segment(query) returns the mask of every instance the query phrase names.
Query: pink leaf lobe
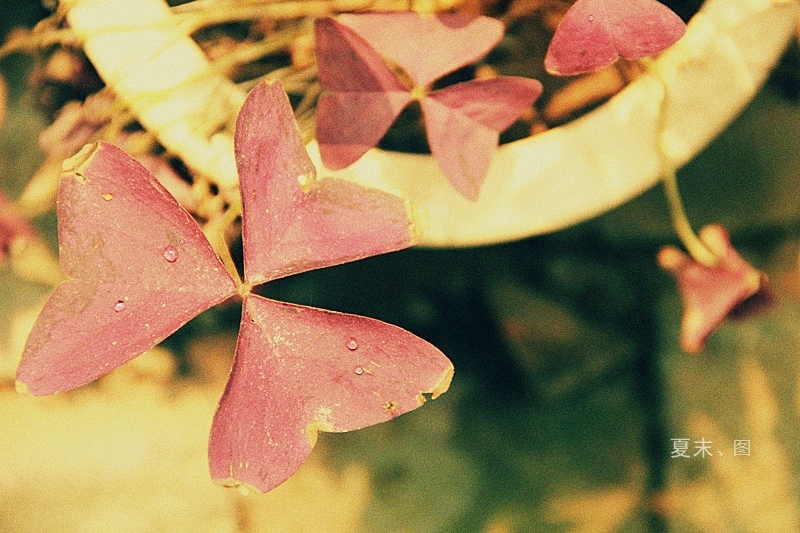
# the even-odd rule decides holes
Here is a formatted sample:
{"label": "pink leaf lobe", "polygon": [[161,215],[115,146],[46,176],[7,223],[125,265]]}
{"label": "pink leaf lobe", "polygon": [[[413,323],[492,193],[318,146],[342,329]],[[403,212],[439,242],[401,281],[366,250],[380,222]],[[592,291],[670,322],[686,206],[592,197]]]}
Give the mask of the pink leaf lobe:
{"label": "pink leaf lobe", "polygon": [[357,160],[368,150],[377,144],[403,109],[412,99],[409,88],[403,85],[376,52],[353,30],[329,18],[315,20],[315,30],[320,84],[325,89],[318,102],[317,137],[323,162],[330,168],[339,169],[348,166]]}
{"label": "pink leaf lobe", "polygon": [[397,13],[342,14],[338,20],[355,31],[369,43],[375,51],[402,67],[418,87],[424,88],[437,79],[464,66],[475,62],[487,54],[503,38],[504,26],[499,20],[484,16],[476,17],[461,13],[441,14],[434,16],[410,12]]}
{"label": "pink leaf lobe", "polygon": [[292,274],[354,260],[407,247],[414,243],[405,201],[396,196],[339,179],[327,178],[317,180],[315,168],[306,151],[296,127],[292,110],[280,84],[276,82],[272,85],[262,84],[253,89],[243,107],[238,120],[235,141],[243,204],[243,232],[246,281],[253,285]]}
{"label": "pink leaf lobe", "polygon": [[372,319],[278,302],[251,295],[246,298],[232,373],[214,419],[209,446],[209,455],[212,478],[225,485],[246,485],[262,492],[270,490],[290,477],[310,453],[319,431],[338,432],[348,431],[389,420],[422,404],[426,392],[436,397],[448,388],[453,371],[451,362],[435,347],[400,328]]}
{"label": "pink leaf lobe", "polygon": [[507,128],[538,98],[542,91],[542,83],[528,78],[499,76],[495,78],[468,81],[429,93],[421,102],[430,148],[444,174],[460,194],[472,201],[476,201],[498,143],[499,133]]}
{"label": "pink leaf lobe", "polygon": [[17,377],[33,394],[44,395],[77,387],[98,378],[155,345],[199,313],[235,293],[235,284],[222,265],[197,224],[152,175],[131,157],[111,144],[101,142],[88,147],[66,162],[59,189],[58,206],[60,261],[65,274],[71,278],[59,285],[51,296],[37,320],[25,346]]}

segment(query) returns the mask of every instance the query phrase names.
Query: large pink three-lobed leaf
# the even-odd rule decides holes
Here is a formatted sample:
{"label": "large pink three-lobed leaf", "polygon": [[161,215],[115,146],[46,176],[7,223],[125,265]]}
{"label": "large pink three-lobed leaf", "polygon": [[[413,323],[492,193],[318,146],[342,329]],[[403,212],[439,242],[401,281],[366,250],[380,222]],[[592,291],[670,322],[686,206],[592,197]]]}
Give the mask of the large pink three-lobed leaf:
{"label": "large pink three-lobed leaf", "polygon": [[577,0],[564,15],[550,43],[545,59],[545,67],[549,73],[559,75],[574,75],[592,71],[613,64],[620,56],[629,60],[635,60],[654,55],[669,47],[682,37],[685,32],[685,24],[673,11],[655,0]]}
{"label": "large pink three-lobed leaf", "polygon": [[226,271],[197,224],[144,167],[115,146],[104,143],[89,146],[69,161],[60,183],[58,208],[61,261],[69,280],[57,287],[32,330],[18,372],[18,381],[35,394],[49,394],[82,385],[110,371],[149,348],[203,310],[239,292],[243,298],[241,328],[231,375],[213,422],[209,448],[209,461],[213,478],[227,485],[243,484],[261,491],[270,490],[288,478],[309,455],[318,431],[345,431],[384,421],[421,405],[424,393],[439,394],[447,389],[454,367],[439,350],[405,330],[372,319],[268,300],[250,293],[250,286],[285,275],[407,247],[413,243],[405,203],[399,198],[337,179],[317,180],[297,130],[289,101],[278,82],[254,88],[241,110],[235,138],[237,160],[241,176],[245,284],[235,281]]}
{"label": "large pink three-lobed leaf", "polygon": [[[317,55],[321,84],[324,90],[318,108],[317,138],[323,163],[332,168],[343,168],[353,163],[377,143],[407,104],[414,98],[420,99],[431,150],[445,176],[462,195],[471,200],[476,200],[498,142],[499,132],[511,125],[541,94],[542,86],[538,81],[525,78],[501,76],[487,80],[473,80],[430,92],[429,83],[484,56],[502,37],[502,23],[490,18],[451,14],[424,16],[414,13],[374,13],[341,16],[339,22],[329,18],[318,20],[315,27],[318,45]],[[406,87],[385,62],[380,53],[404,70],[415,87]]]}
{"label": "large pink three-lobed leaf", "polygon": [[107,373],[155,345],[198,314],[232,295],[237,288],[195,221],[144,167],[115,146],[102,142],[88,147],[66,162],[59,186],[57,211],[61,266],[69,279],[58,286],[37,319],[26,344],[16,379],[33,394],[44,395],[66,390],[85,384]]}

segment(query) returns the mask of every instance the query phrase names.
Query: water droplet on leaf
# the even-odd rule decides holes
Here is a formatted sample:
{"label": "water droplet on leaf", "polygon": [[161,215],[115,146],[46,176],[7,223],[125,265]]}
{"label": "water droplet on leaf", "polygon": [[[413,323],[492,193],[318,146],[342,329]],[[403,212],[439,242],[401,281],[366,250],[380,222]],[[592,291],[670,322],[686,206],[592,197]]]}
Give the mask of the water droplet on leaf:
{"label": "water droplet on leaf", "polygon": [[347,348],[352,351],[356,350],[358,347],[358,343],[356,339],[352,338],[348,341],[347,346]]}
{"label": "water droplet on leaf", "polygon": [[594,16],[593,15],[589,15],[588,17],[588,21],[591,22],[595,21],[594,20]]}
{"label": "water droplet on leaf", "polygon": [[305,174],[299,174],[297,179],[302,191],[306,193],[310,192],[312,185],[312,178]]}
{"label": "water droplet on leaf", "polygon": [[360,375],[361,375],[364,373],[364,369],[361,367],[359,366],[355,368],[355,374]]}
{"label": "water droplet on leaf", "polygon": [[109,193],[105,193],[107,194],[103,194],[102,197],[104,200],[109,201],[113,199],[113,195]]}
{"label": "water droplet on leaf", "polygon": [[178,257],[178,250],[172,245],[168,245],[164,250],[163,255],[166,260],[171,263],[176,261]]}
{"label": "water droplet on leaf", "polygon": [[113,308],[115,312],[120,312],[126,309],[126,303],[122,300],[118,300],[114,305]]}

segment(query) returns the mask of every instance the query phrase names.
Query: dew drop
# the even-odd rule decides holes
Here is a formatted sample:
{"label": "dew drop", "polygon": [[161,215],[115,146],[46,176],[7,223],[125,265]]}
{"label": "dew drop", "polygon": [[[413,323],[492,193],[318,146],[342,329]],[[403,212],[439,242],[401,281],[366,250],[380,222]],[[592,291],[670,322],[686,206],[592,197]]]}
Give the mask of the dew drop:
{"label": "dew drop", "polygon": [[354,371],[356,375],[361,375],[364,373],[364,369],[362,367],[358,366],[359,367],[356,367]]}
{"label": "dew drop", "polygon": [[114,304],[113,309],[116,312],[120,312],[126,309],[126,303],[122,300],[119,300]]}
{"label": "dew drop", "polygon": [[312,186],[312,177],[305,174],[301,174],[297,176],[298,182],[302,191],[305,193],[310,193]]}
{"label": "dew drop", "polygon": [[105,193],[107,194],[103,194],[102,197],[104,200],[109,201],[113,199],[113,195],[109,193]]}
{"label": "dew drop", "polygon": [[171,263],[176,261],[178,258],[178,251],[174,245],[168,245],[164,250],[163,255],[166,260]]}
{"label": "dew drop", "polygon": [[589,22],[593,22],[594,20],[594,15],[589,15],[588,18]]}
{"label": "dew drop", "polygon": [[353,351],[357,349],[359,345],[358,344],[357,340],[353,338],[351,338],[346,345],[349,350]]}

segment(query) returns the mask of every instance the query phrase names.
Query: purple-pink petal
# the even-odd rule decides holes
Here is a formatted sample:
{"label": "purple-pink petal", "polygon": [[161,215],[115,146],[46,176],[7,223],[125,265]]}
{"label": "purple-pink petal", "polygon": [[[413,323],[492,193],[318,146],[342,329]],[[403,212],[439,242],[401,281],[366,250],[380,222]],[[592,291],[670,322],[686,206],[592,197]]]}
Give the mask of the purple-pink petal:
{"label": "purple-pink petal", "polygon": [[766,276],[744,261],[731,245],[727,231],[720,225],[710,225],[703,228],[699,235],[701,240],[719,259],[715,266],[705,266],[691,259],[675,247],[667,246],[658,253],[658,264],[674,276],[684,303],[684,313],[681,326],[680,341],[682,349],[691,353],[700,351],[711,334],[727,317],[744,318],[773,305],[774,299]]}

